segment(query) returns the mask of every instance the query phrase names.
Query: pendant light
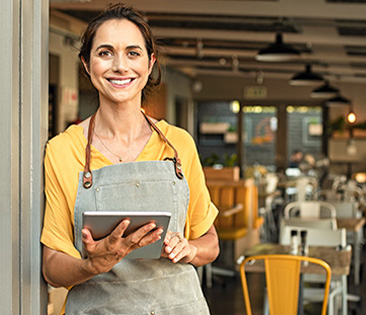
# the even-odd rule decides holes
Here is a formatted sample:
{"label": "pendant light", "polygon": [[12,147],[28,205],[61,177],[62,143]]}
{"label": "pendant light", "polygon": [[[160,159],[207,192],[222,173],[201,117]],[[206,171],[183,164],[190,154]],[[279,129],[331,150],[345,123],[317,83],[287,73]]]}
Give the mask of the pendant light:
{"label": "pendant light", "polygon": [[326,101],[326,105],[329,107],[335,107],[344,106],[348,106],[350,104],[350,100],[344,97],[339,94],[337,96]]}
{"label": "pendant light", "polygon": [[292,60],[300,56],[300,52],[289,45],[283,43],[283,38],[281,33],[276,33],[276,41],[272,44],[265,48],[259,51],[255,58],[257,61],[272,62],[280,62],[285,61]]}
{"label": "pendant light", "polygon": [[338,92],[339,94],[339,89],[330,85],[328,81],[326,81],[325,84],[319,87],[312,90],[311,95],[312,98],[329,98],[337,96]]}
{"label": "pendant light", "polygon": [[319,84],[323,82],[324,80],[321,76],[311,71],[311,65],[306,65],[305,67],[305,71],[297,73],[290,79],[289,84],[295,86],[310,86]]}
{"label": "pendant light", "polygon": [[352,109],[351,109],[349,113],[347,115],[347,119],[348,123],[352,124],[356,122],[357,117],[355,113],[354,113]]}
{"label": "pendant light", "polygon": [[350,124],[354,124],[356,122],[357,118],[357,117],[353,109],[353,105],[351,102],[349,111],[347,115],[347,122]]}

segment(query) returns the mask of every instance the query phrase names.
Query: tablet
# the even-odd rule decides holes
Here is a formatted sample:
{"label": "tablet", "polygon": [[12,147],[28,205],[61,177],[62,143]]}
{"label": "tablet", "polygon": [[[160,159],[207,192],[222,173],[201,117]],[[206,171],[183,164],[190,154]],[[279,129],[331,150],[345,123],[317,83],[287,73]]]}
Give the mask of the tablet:
{"label": "tablet", "polygon": [[[161,239],[153,243],[135,250],[129,254],[124,258],[138,258],[155,259],[160,258],[164,239],[166,234],[170,219],[171,213],[167,211],[87,211],[83,213],[83,228],[86,228],[90,230],[94,240],[102,239],[111,233],[121,221],[128,218],[130,220],[130,224],[124,233],[124,237],[134,232],[144,225],[151,222],[155,222],[157,227],[163,228],[163,232],[161,235]],[[86,254],[83,249],[83,258]]]}

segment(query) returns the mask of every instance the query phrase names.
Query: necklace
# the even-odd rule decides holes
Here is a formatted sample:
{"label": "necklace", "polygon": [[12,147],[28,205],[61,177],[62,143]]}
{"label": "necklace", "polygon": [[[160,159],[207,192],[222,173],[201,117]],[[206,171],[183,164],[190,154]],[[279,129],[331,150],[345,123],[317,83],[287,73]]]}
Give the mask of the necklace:
{"label": "necklace", "polygon": [[119,162],[123,162],[123,161],[122,157],[119,156],[112,152],[104,143],[98,135],[94,130],[93,128],[93,132],[101,143],[105,148],[107,150],[113,155],[119,159]]}

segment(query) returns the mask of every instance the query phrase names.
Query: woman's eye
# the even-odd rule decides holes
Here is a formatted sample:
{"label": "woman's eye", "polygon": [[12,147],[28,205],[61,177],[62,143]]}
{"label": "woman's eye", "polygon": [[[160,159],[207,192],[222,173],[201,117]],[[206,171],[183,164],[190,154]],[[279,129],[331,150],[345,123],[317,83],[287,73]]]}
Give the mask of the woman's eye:
{"label": "woman's eye", "polygon": [[110,51],[101,51],[99,54],[99,56],[111,56],[112,55]]}
{"label": "woman's eye", "polygon": [[131,51],[130,50],[129,55],[134,57],[142,55],[138,52],[136,51]]}

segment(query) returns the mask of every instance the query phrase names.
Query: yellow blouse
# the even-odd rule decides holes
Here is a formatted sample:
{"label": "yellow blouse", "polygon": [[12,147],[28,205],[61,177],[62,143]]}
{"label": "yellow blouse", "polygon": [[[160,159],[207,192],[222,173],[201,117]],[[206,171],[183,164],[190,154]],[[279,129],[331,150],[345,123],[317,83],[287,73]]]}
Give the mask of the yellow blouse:
{"label": "yellow blouse", "polygon": [[[41,242],[50,248],[80,258],[80,254],[74,246],[74,206],[77,193],[79,173],[83,171],[85,160],[85,149],[87,142],[81,126],[72,125],[64,132],[55,137],[48,142],[44,161],[45,175],[45,187],[46,201],[43,230],[41,237]],[[158,127],[175,148],[181,161],[183,173],[187,180],[190,191],[190,197],[185,228],[185,238],[190,239],[195,239],[206,233],[213,223],[218,212],[215,206],[211,203],[209,193],[205,184],[204,174],[199,159],[194,141],[190,135],[183,129],[173,126],[162,120],[157,123]],[[170,146],[165,143],[158,134],[154,131],[145,147],[135,161],[162,160],[166,157],[173,157],[174,153]],[[98,169],[113,163],[91,145],[91,170]]]}

